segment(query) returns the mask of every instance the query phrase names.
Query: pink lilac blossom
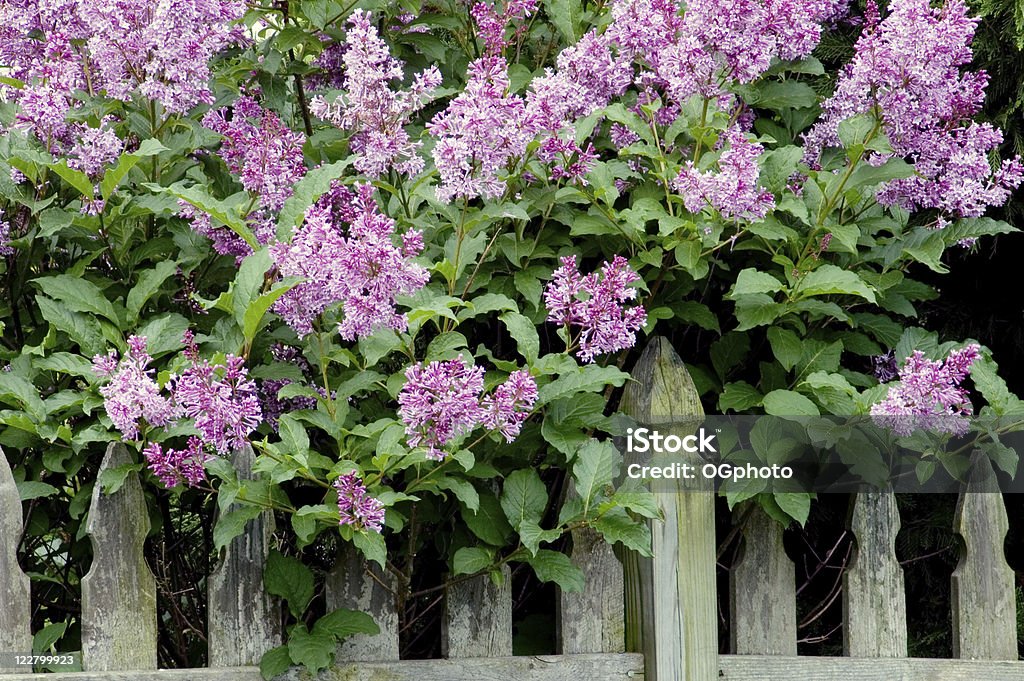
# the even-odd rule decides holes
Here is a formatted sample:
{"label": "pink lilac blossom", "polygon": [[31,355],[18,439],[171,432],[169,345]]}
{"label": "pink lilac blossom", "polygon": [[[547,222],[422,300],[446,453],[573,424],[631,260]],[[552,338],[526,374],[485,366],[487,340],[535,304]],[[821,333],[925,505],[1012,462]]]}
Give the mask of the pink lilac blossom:
{"label": "pink lilac blossom", "polygon": [[0,219],[0,256],[4,257],[14,255],[15,249],[10,246],[11,231],[9,222],[3,219]]}
{"label": "pink lilac blossom", "polygon": [[148,367],[152,360],[147,350],[147,339],[143,336],[131,336],[128,340],[128,353],[119,359],[115,350],[105,355],[96,355],[93,359],[93,370],[96,375],[109,381],[98,390],[104,399],[104,409],[116,428],[128,439],[136,439],[139,434],[140,420],[151,426],[166,426],[178,417],[176,408],[170,400],[160,394],[160,388],[153,376],[154,371]]}
{"label": "pink lilac blossom", "polygon": [[114,130],[110,126],[110,120],[104,120],[99,127],[82,126],[76,135],[77,139],[70,150],[68,160],[68,166],[81,171],[94,180],[102,176],[107,165],[115,161],[123,150],[123,143]]}
{"label": "pink lilac blossom", "polygon": [[968,428],[967,418],[973,411],[968,392],[959,385],[969,373],[971,365],[979,358],[979,345],[971,344],[961,349],[952,351],[943,361],[929,361],[921,351],[915,351],[905,362],[899,373],[899,383],[890,387],[886,398],[871,407],[870,414],[877,425],[893,430],[899,436],[909,436],[919,429],[962,436]]}
{"label": "pink lilac blossom", "polygon": [[490,56],[498,56],[510,42],[505,36],[506,27],[511,24],[516,25],[515,35],[520,35],[529,26],[526,20],[535,13],[537,8],[537,0],[507,0],[503,11],[500,15],[494,6],[484,2],[476,2],[469,11],[475,23],[477,36],[484,41],[484,54]]}
{"label": "pink lilac blossom", "polygon": [[427,125],[427,130],[436,140],[432,153],[441,183],[434,189],[438,200],[447,203],[455,198],[496,198],[504,192],[507,186],[502,174],[512,160],[521,157],[535,134],[535,128],[528,120],[525,102],[522,98],[509,92],[508,64],[501,56],[485,56],[471,62],[468,68],[468,82],[463,92],[451,100],[447,108],[435,116]]}
{"label": "pink lilac blossom", "polygon": [[545,305],[548,311],[548,321],[567,327],[580,327],[578,356],[585,362],[593,362],[596,356],[629,348],[636,343],[635,333],[646,323],[646,312],[641,305],[626,307],[622,304],[636,298],[638,290],[630,285],[642,281],[624,257],[617,256],[602,266],[600,273],[594,272],[584,277],[578,272],[576,255],[560,258],[561,265],[554,273],[544,292]]}
{"label": "pink lilac blossom", "polygon": [[597,156],[592,145],[588,144],[585,150],[574,141],[553,136],[545,139],[540,145],[537,152],[538,159],[550,165],[553,180],[565,180],[569,182],[586,185],[585,175],[592,169]]}
{"label": "pink lilac blossom", "polygon": [[538,397],[537,387],[536,383],[527,370],[518,370],[511,373],[506,381],[495,389],[492,395],[485,397],[481,403],[484,414],[482,423],[487,429],[500,431],[508,443],[513,442],[520,433],[523,425]]}
{"label": "pink lilac blossom", "polygon": [[204,464],[211,457],[204,450],[202,441],[194,436],[189,438],[186,448],[181,450],[169,448],[165,450],[159,443],[151,442],[143,451],[143,455],[151,472],[169,489],[181,484],[191,487],[198,487],[206,478]]}
{"label": "pink lilac blossom", "polygon": [[356,531],[367,530],[380,533],[385,517],[385,510],[383,504],[378,500],[368,495],[364,482],[354,471],[338,477],[333,485],[338,495],[339,524],[352,526]]}
{"label": "pink lilac blossom", "polygon": [[193,364],[172,381],[174,400],[183,415],[193,419],[196,429],[200,432],[203,442],[222,454],[245,445],[249,434],[261,423],[262,415],[255,383],[247,377],[244,358],[229,354],[225,358],[223,365],[213,365],[208,360],[200,359],[192,336],[189,331],[185,336],[186,352]]}
{"label": "pink lilac blossom", "polygon": [[343,57],[344,75],[341,85],[347,91],[330,103],[320,95],[312,100],[309,110],[315,115],[353,133],[349,144],[356,155],[354,165],[360,172],[374,178],[384,176],[391,168],[407,176],[417,175],[423,168],[424,162],[418,151],[421,143],[411,139],[405,128],[411,115],[424,106],[432,93],[441,83],[441,73],[435,65],[416,75],[410,90],[394,92],[389,84],[404,77],[403,63],[390,55],[387,44],[381,39],[367,12],[356,10],[350,17]]}
{"label": "pink lilac blossom", "polygon": [[725,217],[752,220],[760,220],[774,208],[774,196],[758,185],[760,170],[757,161],[763,149],[761,145],[750,141],[739,129],[733,128],[723,133],[720,144],[727,143],[718,160],[718,172],[699,172],[691,161],[687,161],[674,182],[676,190],[682,195],[686,208],[692,213],[699,213],[708,205]]}
{"label": "pink lilac blossom", "polygon": [[972,60],[971,44],[977,23],[962,0],[949,0],[934,9],[928,0],[907,0],[890,5],[891,13],[880,21],[877,7],[870,2],[864,29],[857,43],[853,59],[843,68],[834,95],[823,104],[823,117],[805,137],[806,161],[816,163],[825,147],[839,146],[838,124],[854,115],[873,113],[880,116],[882,127],[896,156],[903,157],[914,164],[916,175],[883,184],[876,198],[884,205],[897,205],[910,211],[931,208],[953,217],[979,217],[989,205],[1002,205],[1024,177],[1024,168],[1019,157],[1005,161],[994,172],[987,158],[1002,142],[1002,133],[988,124],[971,120],[983,103],[988,77],[984,71],[962,71]]}
{"label": "pink lilac blossom", "polygon": [[382,328],[404,330],[407,325],[406,316],[395,311],[396,296],[413,294],[425,285],[429,278],[427,270],[412,261],[423,249],[422,236],[412,231],[402,235],[400,247],[394,244],[395,222],[380,212],[377,206],[372,185],[358,184],[351,201],[355,211],[346,237],[332,219],[333,208],[325,204],[315,205],[307,211],[306,218],[289,243],[273,244],[271,254],[282,276],[299,276],[307,280],[288,292],[275,303],[274,310],[301,336],[311,333],[313,320],[333,304],[341,303],[344,316],[337,329],[347,341],[367,336]]}
{"label": "pink lilac blossom", "polygon": [[226,226],[214,225],[209,214],[196,208],[184,200],[178,200],[178,215],[190,222],[192,229],[201,235],[211,239],[214,250],[221,255],[233,255],[239,260],[252,252],[251,247],[237,234]]}
{"label": "pink lilac blossom", "polygon": [[262,108],[252,97],[242,96],[233,105],[230,120],[225,109],[211,110],[203,119],[203,125],[225,137],[219,153],[231,171],[238,175],[244,188],[259,198],[260,206],[268,210],[278,211],[291,194],[294,184],[306,174],[302,149],[306,136],[288,128],[275,112]]}
{"label": "pink lilac blossom", "polygon": [[461,355],[457,359],[431,362],[425,366],[421,362],[411,366],[405,371],[406,381],[398,396],[399,413],[406,426],[407,443],[412,447],[425,446],[427,458],[442,461],[446,455],[444,447],[459,437],[473,431],[485,418],[485,412],[481,404],[481,395],[484,385],[484,367],[466,364]]}

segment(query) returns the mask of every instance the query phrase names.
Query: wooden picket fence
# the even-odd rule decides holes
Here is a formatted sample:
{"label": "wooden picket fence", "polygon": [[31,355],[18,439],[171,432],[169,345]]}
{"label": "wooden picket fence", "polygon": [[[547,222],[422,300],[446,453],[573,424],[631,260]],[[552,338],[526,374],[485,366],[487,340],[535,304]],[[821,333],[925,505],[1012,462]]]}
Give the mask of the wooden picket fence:
{"label": "wooden picket fence", "polygon": [[[628,555],[621,559],[587,529],[573,534],[572,560],[588,575],[584,594],[561,593],[557,606],[559,655],[512,656],[512,597],[509,578],[498,588],[486,576],[458,583],[447,590],[442,644],[445,660],[399,661],[398,618],[383,575],[352,552],[344,552],[326,579],[327,605],[368,611],[381,627],[379,636],[357,636],[341,644],[336,666],[320,674],[318,681],[364,680],[453,681],[604,681],[646,678],[650,681],[975,681],[1024,681],[1024,662],[1018,662],[1014,574],[1004,559],[1003,542],[1009,525],[1004,505],[990,477],[976,480],[959,498],[955,527],[965,544],[960,564],[952,578],[954,660],[907,659],[906,605],[902,571],[893,552],[900,521],[893,494],[862,494],[856,499],[849,526],[856,540],[855,555],[843,578],[844,657],[798,657],[794,566],[783,550],[782,529],[759,511],[743,514],[743,553],[730,578],[731,655],[719,655],[714,491],[704,486],[658,495],[665,521],[652,522],[654,559]],[[269,513],[256,519],[225,549],[222,562],[208,581],[209,669],[157,670],[156,584],[142,553],[148,522],[140,480],[132,474],[115,494],[94,493],[87,526],[94,547],[94,562],[82,585],[82,672],[30,675],[0,670],[0,681],[22,681],[35,677],[61,681],[258,681],[258,657],[281,642],[279,604],[262,592],[262,572],[274,527]],[[646,349],[623,398],[623,409],[640,423],[682,436],[694,431],[704,414],[686,367],[665,339],[655,338]],[[16,550],[23,527],[22,509],[7,459],[0,453],[0,651],[30,651],[30,584],[17,563]],[[101,469],[112,469],[132,461],[122,444],[109,446]],[[253,452],[246,448],[233,457],[241,476],[250,474]],[[311,679],[295,668],[282,677],[288,681]]]}

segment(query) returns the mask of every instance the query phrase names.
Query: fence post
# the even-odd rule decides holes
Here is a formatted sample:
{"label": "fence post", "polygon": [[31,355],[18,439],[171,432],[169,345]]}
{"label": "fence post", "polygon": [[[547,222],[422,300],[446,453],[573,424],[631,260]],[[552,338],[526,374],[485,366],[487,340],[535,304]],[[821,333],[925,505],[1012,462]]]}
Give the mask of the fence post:
{"label": "fence post", "polygon": [[783,542],[783,526],[767,515],[755,501],[748,501],[738,508],[735,516],[741,524],[742,542],[741,554],[730,572],[730,651],[742,655],[797,655],[797,633],[795,579],[795,566],[785,552]]}
{"label": "fence post", "polygon": [[155,579],[144,557],[144,545],[150,526],[149,515],[140,480],[136,473],[128,474],[119,490],[104,496],[99,480],[106,471],[132,464],[133,460],[122,443],[111,443],[106,451],[93,492],[87,525],[93,548],[93,560],[89,571],[82,581],[82,626],[83,668],[87,671],[118,671],[153,670],[157,668],[157,623]]}
{"label": "fence post", "polygon": [[857,493],[854,500],[849,524],[856,541],[851,564],[843,575],[844,643],[844,655],[856,657],[907,657],[908,641],[903,567],[899,565],[895,552],[895,542],[900,526],[900,518],[895,496],[890,490]]}
{"label": "fence post", "polygon": [[[30,582],[17,561],[17,550],[23,530],[23,518],[21,502],[13,476],[5,455],[0,448],[0,650],[21,653],[32,653]],[[31,673],[31,666],[6,671]]]}
{"label": "fence post", "polygon": [[447,588],[442,633],[442,654],[447,658],[499,657],[512,655],[512,614],[511,574],[507,564],[501,567],[501,585],[495,585],[489,575],[482,575],[454,584]]}
{"label": "fence post", "polygon": [[399,637],[399,622],[394,595],[381,584],[387,584],[392,591],[397,587],[396,581],[391,574],[383,570],[376,570],[352,544],[345,542],[341,546],[336,564],[326,577],[325,588],[328,611],[344,608],[365,612],[372,616],[380,629],[379,634],[372,636],[357,634],[345,640],[339,645],[336,659],[341,662],[356,661],[379,661],[398,660],[400,656]]}
{"label": "fence post", "polygon": [[965,489],[960,492],[955,519],[955,529],[964,541],[964,552],[951,578],[953,626],[953,655],[965,659],[1018,660],[1014,573],[1005,560],[1004,543],[1008,529],[1008,521],[1005,507],[995,474],[988,457],[978,453],[974,457],[970,479]]}
{"label": "fence post", "polygon": [[[223,551],[223,559],[210,576],[208,584],[208,646],[210,667],[230,667],[258,664],[264,653],[280,644],[282,638],[280,605],[277,599],[267,594],[263,587],[263,574],[274,529],[273,512],[266,511],[247,523],[242,534],[234,538]],[[251,445],[247,445],[233,452],[232,461],[240,480],[254,480],[252,469],[255,458]]]}
{"label": "fence post", "polygon": [[[716,567],[715,494],[711,482],[698,475],[694,481],[677,481],[676,493],[663,492],[656,495],[665,521],[651,523],[653,559],[645,559],[633,554],[625,556],[627,650],[645,653],[646,681],[715,681],[719,674]],[[627,385],[622,400],[621,410],[642,426],[680,437],[696,433],[704,415],[698,394],[687,369],[666,338],[652,337],[633,371],[634,381]],[[673,453],[673,461],[702,464],[700,456]]]}
{"label": "fence post", "polygon": [[559,650],[564,654],[603,653],[624,652],[624,590],[623,569],[611,546],[592,528],[581,528],[572,531],[572,562],[581,569],[586,578],[583,593],[559,592],[558,622]]}

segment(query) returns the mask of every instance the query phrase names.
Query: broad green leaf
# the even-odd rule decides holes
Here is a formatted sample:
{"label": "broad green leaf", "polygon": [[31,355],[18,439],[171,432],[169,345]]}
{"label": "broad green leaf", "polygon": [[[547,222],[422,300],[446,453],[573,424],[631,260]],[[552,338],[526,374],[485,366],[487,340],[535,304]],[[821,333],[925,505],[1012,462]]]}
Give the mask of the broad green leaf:
{"label": "broad green leaf", "polygon": [[55,172],[71,186],[77,190],[86,198],[91,199],[94,197],[94,187],[88,176],[83,172],[69,168],[64,160],[62,162],[49,164],[49,168]]}
{"label": "broad green leaf", "polygon": [[450,476],[445,476],[438,479],[435,484],[440,489],[451,491],[468,510],[476,512],[479,509],[480,499],[479,495],[472,483],[463,479]]}
{"label": "broad green leaf", "polygon": [[281,283],[266,293],[260,295],[248,305],[243,316],[243,336],[248,346],[254,339],[265,314],[276,301],[301,282],[295,281],[288,283]]}
{"label": "broad green leaf", "polygon": [[651,534],[646,522],[642,520],[635,520],[628,515],[624,509],[615,508],[605,514],[595,521],[593,527],[610,543],[621,543],[627,548],[647,557],[651,557]]}
{"label": "broad green leaf", "polygon": [[172,260],[165,260],[157,264],[154,268],[146,270],[140,273],[136,284],[129,293],[126,300],[126,306],[129,324],[134,324],[138,319],[142,308],[149,299],[158,292],[163,283],[176,272],[178,264]]}
{"label": "broad green leaf", "polygon": [[773,493],[773,498],[780,508],[789,516],[802,526],[806,523],[809,513],[811,501],[811,495],[806,493],[780,493]]}
{"label": "broad green leaf", "polygon": [[98,286],[92,282],[82,278],[63,274],[35,279],[34,282],[44,294],[67,305],[70,309],[79,312],[93,313],[104,317],[117,325],[121,323],[113,306]]}
{"label": "broad green leaf", "polygon": [[512,338],[516,341],[519,352],[530,365],[537,360],[540,348],[539,337],[535,325],[525,316],[517,312],[506,312],[499,317],[505,324]]}
{"label": "broad green leaf", "polygon": [[253,505],[243,505],[231,509],[217,519],[213,534],[214,548],[218,551],[226,546],[236,537],[244,532],[246,524],[260,515],[262,509]]}
{"label": "broad green leaf", "polygon": [[803,351],[802,339],[790,330],[772,326],[766,334],[776,359],[786,371],[790,371],[801,358]]}
{"label": "broad green leaf", "polygon": [[453,575],[473,574],[481,571],[489,567],[494,561],[494,551],[479,547],[462,547],[454,555],[452,564],[453,568]]}
{"label": "broad green leaf", "polygon": [[777,416],[817,416],[821,413],[812,401],[799,393],[788,390],[773,390],[764,397],[763,403],[766,413]]}
{"label": "broad green leaf", "polygon": [[293,665],[287,645],[283,645],[272,649],[263,654],[260,660],[259,666],[261,675],[264,681],[270,681],[286,672]]}
{"label": "broad green leaf", "polygon": [[578,450],[573,465],[572,473],[577,492],[584,503],[584,513],[586,513],[598,492],[603,488],[611,483],[617,472],[617,465],[620,455],[618,451],[612,443],[608,441],[602,442],[592,438]]}
{"label": "broad green leaf", "polygon": [[535,469],[530,468],[516,470],[506,477],[501,498],[501,507],[512,527],[518,530],[523,523],[528,521],[539,523],[544,512],[548,499],[547,491]]}
{"label": "broad green leaf", "polygon": [[579,593],[583,591],[585,586],[585,577],[583,573],[577,566],[573,564],[569,557],[560,552],[541,549],[527,561],[531,566],[541,582],[555,582],[563,592],[574,592]]}
{"label": "broad green leaf", "polygon": [[551,22],[562,36],[566,45],[575,45],[581,37],[582,7],[582,0],[545,0],[546,12]]}
{"label": "broad green leaf", "polygon": [[71,339],[78,344],[83,354],[91,356],[102,352],[106,344],[103,338],[101,326],[95,318],[69,309],[64,303],[55,301],[42,295],[37,295],[36,300],[39,307],[41,316],[55,328],[68,334]]}
{"label": "broad green leaf", "polygon": [[816,295],[843,294],[860,296],[872,303],[876,302],[874,292],[869,285],[854,272],[829,264],[825,264],[805,275],[799,282],[797,286],[798,297],[804,297]]}
{"label": "broad green leaf", "polygon": [[491,493],[485,493],[479,496],[479,508],[475,513],[464,507],[460,507],[460,514],[463,521],[476,536],[483,541],[493,546],[503,546],[512,529],[502,510],[501,506],[497,498]]}
{"label": "broad green leaf", "polygon": [[299,560],[290,556],[286,556],[273,549],[268,555],[264,573],[264,586],[267,592],[280,597],[286,601],[289,609],[293,616],[298,617],[302,616],[313,597],[315,590],[314,576],[311,570]]}
{"label": "broad green leaf", "polygon": [[371,636],[381,633],[379,627],[370,615],[364,612],[345,609],[337,609],[325,615],[316,621],[313,631],[330,634],[340,640],[344,639],[356,634],[363,634]]}
{"label": "broad green leaf", "polygon": [[577,368],[571,373],[565,373],[555,380],[539,389],[536,406],[539,407],[554,400],[584,392],[600,391],[608,385],[621,386],[630,375],[614,367],[602,367],[595,364],[589,364]]}
{"label": "broad green leaf", "polygon": [[385,541],[382,535],[376,532],[368,531],[354,532],[352,542],[363,554],[366,559],[376,562],[382,569],[386,569],[387,549]]}
{"label": "broad green leaf", "polygon": [[48,497],[57,493],[59,489],[49,484],[36,481],[23,481],[16,483],[20,500],[24,502],[29,500]]}
{"label": "broad green leaf", "polygon": [[328,633],[320,631],[309,632],[304,623],[299,623],[290,630],[287,643],[289,655],[296,664],[301,664],[314,676],[322,669],[328,667],[333,659],[337,643],[335,637]]}

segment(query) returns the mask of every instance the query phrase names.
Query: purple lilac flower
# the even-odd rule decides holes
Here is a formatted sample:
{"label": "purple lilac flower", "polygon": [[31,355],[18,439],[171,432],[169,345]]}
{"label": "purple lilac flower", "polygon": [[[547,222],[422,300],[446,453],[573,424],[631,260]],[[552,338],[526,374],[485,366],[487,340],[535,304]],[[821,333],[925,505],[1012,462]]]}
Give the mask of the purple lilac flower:
{"label": "purple lilac flower", "polygon": [[210,215],[196,208],[184,200],[178,200],[178,216],[190,221],[192,229],[201,235],[211,239],[214,250],[221,255],[233,255],[239,260],[252,252],[251,247],[237,234],[228,227],[213,224]]}
{"label": "purple lilac flower", "polygon": [[893,349],[881,355],[871,357],[873,375],[877,378],[880,383],[886,383],[898,378],[899,374],[896,358]]}
{"label": "purple lilac flower", "polygon": [[502,58],[485,56],[470,63],[468,70],[468,82],[463,92],[451,100],[447,108],[435,116],[427,125],[427,131],[437,139],[432,154],[441,181],[435,190],[438,201],[447,202],[455,198],[498,197],[505,191],[506,183],[501,174],[511,160],[522,156],[535,133],[535,126],[529,124],[525,103],[521,97],[509,93],[508,63]]}
{"label": "purple lilac flower", "polygon": [[116,160],[124,148],[121,140],[109,125],[110,120],[106,120],[98,127],[82,126],[76,135],[77,139],[69,152],[68,167],[82,171],[91,178],[95,180],[102,176],[106,166]]}
{"label": "purple lilac flower", "polygon": [[9,222],[3,219],[0,219],[0,257],[4,257],[14,255],[15,249],[10,246],[11,231]]}
{"label": "purple lilac flower", "polygon": [[474,430],[484,419],[485,413],[480,404],[484,381],[484,368],[473,365],[466,365],[460,355],[457,359],[431,362],[425,366],[419,362],[406,369],[406,382],[398,395],[399,415],[405,423],[408,444],[413,447],[424,446],[427,450],[427,458],[441,461],[447,455],[443,448],[457,438]]}
{"label": "purple lilac flower", "polygon": [[242,96],[235,102],[229,121],[225,109],[211,110],[203,119],[203,125],[225,137],[219,153],[233,173],[239,176],[244,189],[259,197],[260,206],[268,210],[279,210],[292,192],[293,185],[306,173],[302,152],[305,136],[288,128],[275,112],[262,108],[252,97]]}
{"label": "purple lilac flower", "polygon": [[353,197],[354,218],[345,237],[332,221],[330,208],[323,205],[310,207],[306,219],[290,243],[271,246],[271,254],[282,276],[299,276],[307,279],[275,302],[274,310],[301,336],[312,333],[312,321],[330,306],[341,302],[345,315],[337,329],[344,339],[349,340],[367,336],[382,328],[405,330],[408,318],[394,309],[396,296],[411,294],[423,287],[429,279],[429,272],[411,260],[424,248],[418,231],[403,234],[401,247],[394,244],[395,222],[379,211],[370,184],[359,184]]}
{"label": "purple lilac flower", "polygon": [[538,159],[545,163],[551,164],[551,173],[554,180],[565,180],[583,185],[587,184],[585,176],[592,168],[597,156],[592,145],[588,144],[586,149],[581,148],[574,140],[553,136],[545,139],[538,149],[537,155]]}
{"label": "purple lilac flower", "polygon": [[[278,420],[282,414],[305,409],[316,409],[317,401],[314,397],[302,396],[280,399],[277,394],[284,387],[293,383],[291,379],[264,379],[259,383],[261,408],[264,418],[274,432],[278,432]],[[275,361],[295,365],[304,375],[308,375],[312,372],[310,364],[297,348],[277,343],[271,347],[271,354]],[[325,390],[321,387],[317,389],[323,394]]]}
{"label": "purple lilac flower", "polygon": [[948,0],[940,7],[932,9],[929,0],[908,0],[890,5],[891,13],[879,22],[877,8],[872,2],[853,59],[842,71],[834,95],[823,104],[824,116],[806,136],[806,160],[816,163],[823,148],[839,145],[838,124],[855,115],[876,112],[895,155],[913,161],[916,175],[884,184],[877,195],[879,202],[912,210],[935,208],[948,215],[962,217],[980,216],[989,205],[1002,205],[1024,176],[1020,156],[1006,161],[994,172],[987,157],[1002,141],[1002,133],[988,124],[971,121],[983,103],[988,78],[986,72],[961,71],[972,60],[971,44],[978,19],[968,17],[968,8],[962,0]]}
{"label": "purple lilac flower", "polygon": [[639,141],[640,137],[627,127],[619,123],[615,123],[610,126],[609,133],[610,139],[613,145],[618,149],[623,149]]}
{"label": "purple lilac flower", "polygon": [[145,336],[131,336],[128,340],[128,353],[119,359],[115,350],[106,355],[96,355],[93,359],[93,370],[98,376],[108,379],[108,383],[98,390],[104,398],[105,411],[115,426],[126,438],[135,439],[139,436],[139,419],[151,426],[166,426],[178,416],[175,407],[170,400],[160,394],[160,388],[153,377],[153,370],[148,368],[152,359],[146,348],[147,341]]}
{"label": "purple lilac flower", "polygon": [[518,25],[515,31],[516,36],[525,30],[528,24],[525,20],[534,14],[537,8],[537,0],[506,0],[502,14],[498,13],[495,7],[485,2],[476,2],[470,10],[470,14],[473,18],[476,25],[476,34],[484,43],[484,54],[491,56],[499,56],[510,41],[505,38],[505,28],[511,24]]}
{"label": "purple lilac flower", "polygon": [[625,258],[617,256],[602,266],[600,273],[594,272],[584,277],[578,272],[576,255],[560,258],[561,267],[555,270],[552,279],[545,288],[545,304],[548,310],[548,321],[564,326],[579,326],[580,330],[578,355],[584,362],[593,362],[596,356],[629,348],[635,344],[635,332],[642,328],[646,321],[646,313],[642,306],[623,307],[623,303],[636,298],[637,290],[630,285],[641,280]]}
{"label": "purple lilac flower", "polygon": [[167,488],[172,488],[183,483],[190,487],[198,487],[206,478],[204,464],[211,457],[204,451],[203,442],[197,437],[193,436],[188,439],[187,449],[179,450],[169,448],[165,450],[159,443],[152,442],[142,451],[148,467],[154,475],[158,477]]}
{"label": "purple lilac flower", "polygon": [[383,524],[385,515],[384,505],[378,500],[367,495],[367,490],[364,483],[354,471],[338,477],[333,483],[338,495],[339,525],[350,525],[356,530],[368,530],[380,533]]}
{"label": "purple lilac flower", "polygon": [[511,373],[506,381],[495,389],[493,395],[485,397],[481,403],[484,411],[483,424],[487,429],[500,431],[505,438],[510,443],[516,439],[538,396],[536,383],[527,370],[518,370]]}
{"label": "purple lilac flower", "polygon": [[968,374],[971,366],[979,357],[979,345],[971,344],[962,349],[952,351],[944,361],[929,361],[921,351],[915,351],[905,362],[899,373],[899,383],[891,386],[885,399],[873,405],[869,411],[876,424],[893,430],[899,436],[909,436],[917,429],[961,435],[968,429],[967,417],[973,413],[968,392],[959,385]]}
{"label": "purple lilac flower", "polygon": [[697,171],[691,160],[683,167],[674,183],[683,198],[686,209],[693,213],[698,213],[706,206],[710,206],[726,218],[740,218],[750,220],[761,220],[774,206],[774,196],[757,184],[760,171],[757,160],[763,150],[762,145],[749,141],[739,129],[733,128],[724,132],[721,142],[728,142],[728,147],[721,154],[718,160],[719,173]]}
{"label": "purple lilac flower", "polygon": [[410,116],[427,102],[431,94],[441,83],[441,73],[435,65],[417,75],[411,88],[406,91],[393,91],[388,83],[404,78],[403,63],[390,55],[387,45],[380,37],[367,12],[358,9],[350,16],[343,58],[344,74],[342,85],[346,92],[331,103],[320,97],[314,98],[310,106],[311,113],[351,132],[350,146],[356,154],[355,168],[374,179],[386,174],[391,168],[407,176],[418,175],[425,163],[417,151],[422,143],[412,141],[405,129]]}
{"label": "purple lilac flower", "polygon": [[203,442],[222,454],[245,445],[248,435],[261,423],[262,415],[255,383],[248,377],[243,358],[228,353],[223,365],[212,365],[208,360],[200,359],[189,333],[185,340],[193,365],[173,381],[174,400],[186,417],[193,418],[197,429],[201,434]]}

